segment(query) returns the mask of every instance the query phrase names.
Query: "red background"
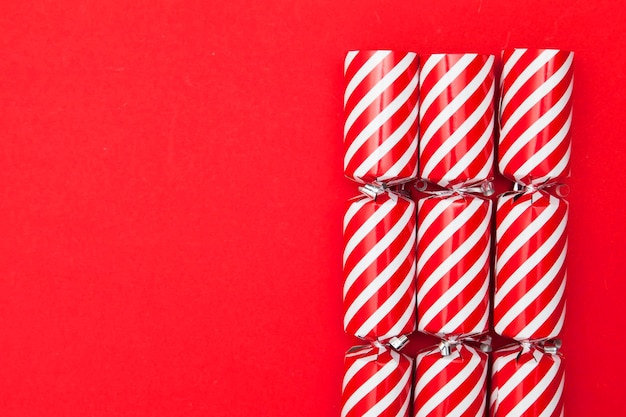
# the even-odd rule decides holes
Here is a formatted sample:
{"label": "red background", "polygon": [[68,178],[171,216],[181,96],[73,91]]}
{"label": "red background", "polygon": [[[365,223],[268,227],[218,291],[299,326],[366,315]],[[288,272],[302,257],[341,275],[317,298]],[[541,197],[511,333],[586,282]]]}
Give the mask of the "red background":
{"label": "red background", "polygon": [[553,47],[575,50],[574,137],[569,258],[568,315],[563,335],[567,369],[566,404],[570,416],[625,414],[623,395],[624,271],[623,170],[624,70],[626,63],[623,26],[626,3],[606,1],[497,1],[493,0],[316,2],[290,1],[140,1],[2,2],[0,14],[0,416],[339,416],[343,352],[357,341],[341,332],[341,220],[345,200],[356,193],[356,186],[342,177],[342,61],[347,49],[393,48],[424,53],[473,51],[496,54],[508,46]]}

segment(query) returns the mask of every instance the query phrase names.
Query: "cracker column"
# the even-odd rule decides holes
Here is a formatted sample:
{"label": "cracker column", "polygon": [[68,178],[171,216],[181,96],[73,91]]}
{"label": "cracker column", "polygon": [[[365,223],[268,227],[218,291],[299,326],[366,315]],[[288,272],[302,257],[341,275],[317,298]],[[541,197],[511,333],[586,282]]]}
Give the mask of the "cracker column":
{"label": "cracker column", "polygon": [[379,51],[351,51],[346,55],[344,71],[346,82],[344,101],[345,118],[344,131],[344,172],[348,178],[362,185],[359,189],[362,195],[349,201],[344,219],[343,292],[345,331],[366,341],[367,345],[354,347],[346,354],[342,399],[342,417],[387,416],[408,417],[409,411],[413,360],[396,351],[409,339],[405,337],[416,329],[415,308],[415,267],[416,211],[414,202],[389,188],[413,180],[417,176],[418,57],[414,52]]}
{"label": "cracker column", "polygon": [[418,330],[443,338],[441,344],[418,355],[416,362],[416,387],[414,395],[415,417],[431,417],[451,415],[473,417],[484,415],[486,408],[486,390],[488,355],[473,344],[472,339],[489,331],[489,296],[492,201],[476,194],[491,195],[494,155],[494,56],[474,54],[435,54],[421,58],[420,79],[420,174],[425,186],[441,188],[426,191],[433,195],[418,201],[418,243],[417,288]]}
{"label": "cracker column", "polygon": [[503,51],[503,63],[500,112],[499,169],[504,176],[515,182],[514,191],[500,196],[496,213],[496,266],[494,312],[494,326],[497,333],[520,342],[495,353],[492,375],[491,416],[560,416],[564,413],[562,398],[564,375],[562,358],[558,351],[560,344],[559,336],[565,319],[565,303],[568,202],[550,193],[559,191],[561,181],[569,176],[570,167],[573,73],[573,53],[559,50],[512,49]]}

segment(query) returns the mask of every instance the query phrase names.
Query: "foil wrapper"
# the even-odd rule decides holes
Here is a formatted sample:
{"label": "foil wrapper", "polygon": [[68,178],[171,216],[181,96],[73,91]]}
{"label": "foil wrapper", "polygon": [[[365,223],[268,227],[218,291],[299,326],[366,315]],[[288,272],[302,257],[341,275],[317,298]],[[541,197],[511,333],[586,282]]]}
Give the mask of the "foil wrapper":
{"label": "foil wrapper", "polygon": [[374,183],[391,185],[413,180],[417,175],[418,129],[418,57],[416,53],[381,50],[373,51],[352,51],[347,53],[344,68],[345,81],[344,106],[344,172],[349,179],[361,183]]}
{"label": "foil wrapper", "polygon": [[503,67],[501,79],[500,129],[498,162],[500,173],[513,181],[529,185],[538,185],[550,182],[558,182],[570,175],[570,167],[573,73],[573,52],[551,49],[509,49],[502,52]]}
{"label": "foil wrapper", "polygon": [[454,194],[447,196],[435,195],[418,201],[417,272],[417,296],[418,330],[441,337],[452,336],[473,335],[486,332],[489,328],[489,297],[492,201],[468,194]]}
{"label": "foil wrapper", "polygon": [[521,341],[526,340],[541,340],[557,337],[562,329],[566,308],[565,300],[567,240],[568,203],[544,191],[528,191],[524,193],[507,193],[499,198],[496,213],[496,261],[495,266],[494,327],[498,334]]}
{"label": "foil wrapper", "polygon": [[488,355],[478,348],[462,342],[453,342],[444,340],[440,345],[418,355],[416,359],[416,381],[414,393],[414,417],[444,417],[448,416],[469,417],[485,416],[487,404]]}
{"label": "foil wrapper", "polygon": [[495,91],[494,70],[494,56],[474,54],[434,54],[421,57],[420,76],[420,144],[419,163],[420,177],[432,183],[449,188],[461,185],[470,185],[483,180],[492,178],[494,157],[494,95]]}
{"label": "foil wrapper", "polygon": [[342,417],[386,416],[409,417],[409,409],[411,398],[413,359],[395,351],[387,346],[377,343],[366,346],[360,346],[353,348],[346,353],[342,391]]}
{"label": "foil wrapper", "polygon": [[395,193],[378,189],[380,194],[364,195],[350,201],[344,219],[344,250],[343,259],[344,281],[343,295],[344,315],[344,329],[348,333],[367,340],[387,341],[392,337],[411,333],[416,329],[415,306],[415,283],[416,261],[415,249],[416,235],[416,207],[414,202]]}
{"label": "foil wrapper", "polygon": [[564,371],[562,355],[557,352],[556,346],[539,345],[527,343],[506,347],[494,352],[492,368],[490,404],[490,417],[519,416],[531,416],[562,417],[564,413],[563,395],[564,381]]}

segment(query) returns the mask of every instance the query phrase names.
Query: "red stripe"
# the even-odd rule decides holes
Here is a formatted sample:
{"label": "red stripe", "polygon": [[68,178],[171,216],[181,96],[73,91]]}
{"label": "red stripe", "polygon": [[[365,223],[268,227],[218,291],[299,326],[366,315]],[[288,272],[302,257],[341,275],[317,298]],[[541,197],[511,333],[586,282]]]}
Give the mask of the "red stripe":
{"label": "red stripe", "polygon": [[[445,56],[439,60],[429,73],[423,79],[421,83],[421,91],[430,91],[434,86],[442,77],[446,73],[465,55],[461,54],[445,54]],[[422,71],[426,63],[433,55],[421,56],[420,71]]]}
{"label": "red stripe", "polygon": [[[413,361],[403,355],[399,355],[399,361],[395,364],[395,368],[389,376],[385,378],[362,399],[358,401],[347,415],[350,416],[362,416],[390,392],[402,379],[406,372],[411,372]],[[379,354],[375,360],[371,360],[358,372],[353,377],[347,384],[342,396],[344,405],[354,393],[360,388],[374,375],[379,372],[386,365],[394,361],[389,351],[385,351]],[[397,415],[403,404],[410,395],[411,383],[410,377],[399,395],[385,411],[391,415]],[[368,352],[364,354],[346,358],[345,363],[345,373],[356,362],[363,359],[363,356],[369,356]],[[408,416],[408,412],[401,416]]]}
{"label": "red stripe", "polygon": [[[558,53],[528,79],[511,98],[501,115],[503,124],[527,98],[564,65],[569,55],[570,54],[563,52]],[[508,90],[522,73],[541,53],[541,52],[531,50],[526,52],[514,66],[507,77],[503,80],[502,89],[502,97],[505,96]],[[568,75],[560,83],[568,85]],[[506,65],[505,61],[502,65]]]}
{"label": "red stripe", "polygon": [[[514,125],[510,126],[507,134],[501,137],[500,146],[505,153],[526,131],[530,127],[541,117],[549,111],[564,95],[568,90],[572,77],[571,67],[568,75],[558,84],[543,97],[520,118]],[[549,140],[558,132],[569,114],[571,102],[560,112],[560,120],[556,120],[544,128],[545,132],[540,132],[537,136],[538,139]],[[508,118],[502,117],[502,126],[506,126]],[[560,124],[558,128],[552,124]],[[535,91],[531,91],[527,94],[529,95]]]}
{"label": "red stripe", "polygon": [[[438,399],[438,405],[426,416],[431,417],[444,417],[460,404],[476,386],[480,386],[480,393],[467,409],[461,416],[466,417],[476,417],[482,403],[486,396],[486,379],[481,378],[487,365],[487,355],[462,345],[460,352],[462,356],[453,359],[442,357],[438,350],[419,359],[416,373],[418,381],[429,369],[444,360],[447,365],[416,395],[414,403],[416,416],[419,410],[423,410],[424,405],[433,398]],[[436,398],[442,388],[466,368],[473,356],[480,356],[480,363],[463,381],[455,391],[445,398]]]}
{"label": "red stripe", "polygon": [[[413,124],[409,130],[385,157],[359,178],[355,178],[355,170],[371,155],[377,152],[379,147],[404,123],[410,114],[417,106],[418,93],[416,89],[394,114],[364,142],[350,159],[345,168],[345,172],[348,177],[361,182],[372,182],[388,176],[387,172],[407,151],[411,146],[415,146],[417,142],[417,123]],[[344,136],[344,147],[346,153],[357,137],[400,93],[404,91],[418,72],[418,61],[416,56],[407,69],[369,105],[356,119]],[[345,106],[345,117],[347,118],[358,103],[385,75],[407,56],[407,53],[392,52],[363,79],[352,93]],[[398,173],[385,181],[392,182],[413,177],[416,171],[417,159],[415,154]],[[374,52],[369,51],[363,54],[359,53],[350,65],[346,74],[346,86],[359,69]]]}
{"label": "red stripe", "polygon": [[[367,287],[395,259],[411,238],[415,229],[415,216],[413,215],[399,234],[385,249],[380,255],[376,257],[356,279],[344,297],[344,311],[348,310],[354,301]],[[346,331],[355,335],[360,328],[398,288],[403,285],[415,262],[415,253],[413,249],[401,262],[400,267],[374,295],[363,305],[346,325]],[[399,197],[391,212],[355,247],[353,252],[347,257],[344,272],[346,278],[352,270],[389,231],[410,208],[415,207],[414,203]],[[373,339],[387,334],[399,321],[415,298],[415,289],[412,284],[406,292],[387,315],[366,334],[358,334],[358,336]],[[381,196],[381,201],[372,201],[367,203],[354,217],[349,225],[349,230],[352,234],[346,233],[344,237],[346,244],[352,235],[363,224],[380,208],[380,204],[388,200],[389,196]],[[404,326],[400,334],[410,333],[416,328],[414,315]]]}
{"label": "red stripe", "polygon": [[[494,82],[494,76],[492,70],[487,76],[480,87],[465,101],[457,111],[436,130],[427,144],[420,149],[420,170],[424,167],[452,134],[476,111],[487,95]],[[433,182],[446,186],[449,171],[472,147],[480,138],[493,122],[494,107],[490,105],[482,116],[458,144],[440,160],[435,167],[427,172],[422,172],[421,176]],[[446,107],[464,90],[467,85],[475,79],[486,64],[489,58],[485,55],[479,55],[452,81],[442,93],[438,95],[427,110],[420,115],[420,132],[425,132]],[[479,175],[493,151],[493,133],[490,139],[483,149],[455,179],[451,179],[450,183],[454,184],[485,179],[492,175],[491,171],[486,175]],[[440,61],[426,77],[420,91],[422,99],[427,96],[437,82],[448,73],[453,65],[458,62],[462,55],[453,55]]]}
{"label": "red stripe", "polygon": [[[499,157],[502,158],[521,138],[524,134],[537,120],[548,112],[565,94],[573,79],[573,66],[570,66],[565,75],[552,90],[546,92],[544,97],[511,126],[508,122],[513,114],[529,96],[539,89],[543,84],[565,65],[570,56],[569,52],[559,51],[556,55],[530,77],[510,99],[506,107],[500,110],[501,125],[507,127],[508,132],[499,138]],[[550,174],[553,180],[569,176],[569,159],[565,159],[571,142],[570,131],[566,132],[563,142],[547,157],[535,167],[529,168],[527,172],[521,172],[520,168],[540,150],[553,140],[555,136],[565,124],[571,112],[572,104],[569,97],[565,108],[544,128],[517,151],[504,167],[500,161],[500,168],[503,174],[513,180],[529,183],[534,180],[545,181]],[[525,51],[522,57],[512,68],[509,74],[503,80],[502,96],[504,97],[520,75],[542,51],[538,50]],[[555,166],[564,159],[568,164],[558,173],[552,172]],[[504,53],[504,65],[513,52]]]}

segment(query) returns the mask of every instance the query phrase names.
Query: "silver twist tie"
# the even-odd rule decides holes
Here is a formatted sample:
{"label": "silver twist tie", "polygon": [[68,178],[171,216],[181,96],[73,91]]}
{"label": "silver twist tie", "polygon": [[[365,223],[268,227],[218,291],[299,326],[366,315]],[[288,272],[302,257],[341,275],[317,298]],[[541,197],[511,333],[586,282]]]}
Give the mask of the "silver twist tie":
{"label": "silver twist tie", "polygon": [[458,195],[462,196],[466,194],[481,194],[487,198],[495,193],[495,189],[492,181],[486,180],[470,185],[461,184],[442,190],[428,190],[428,182],[422,179],[415,183],[415,188],[419,191],[428,194],[441,197],[448,197],[454,195]]}
{"label": "silver twist tie", "polygon": [[396,350],[400,350],[409,342],[409,338],[407,336],[403,335],[401,336],[394,337],[389,340],[389,345]]}

